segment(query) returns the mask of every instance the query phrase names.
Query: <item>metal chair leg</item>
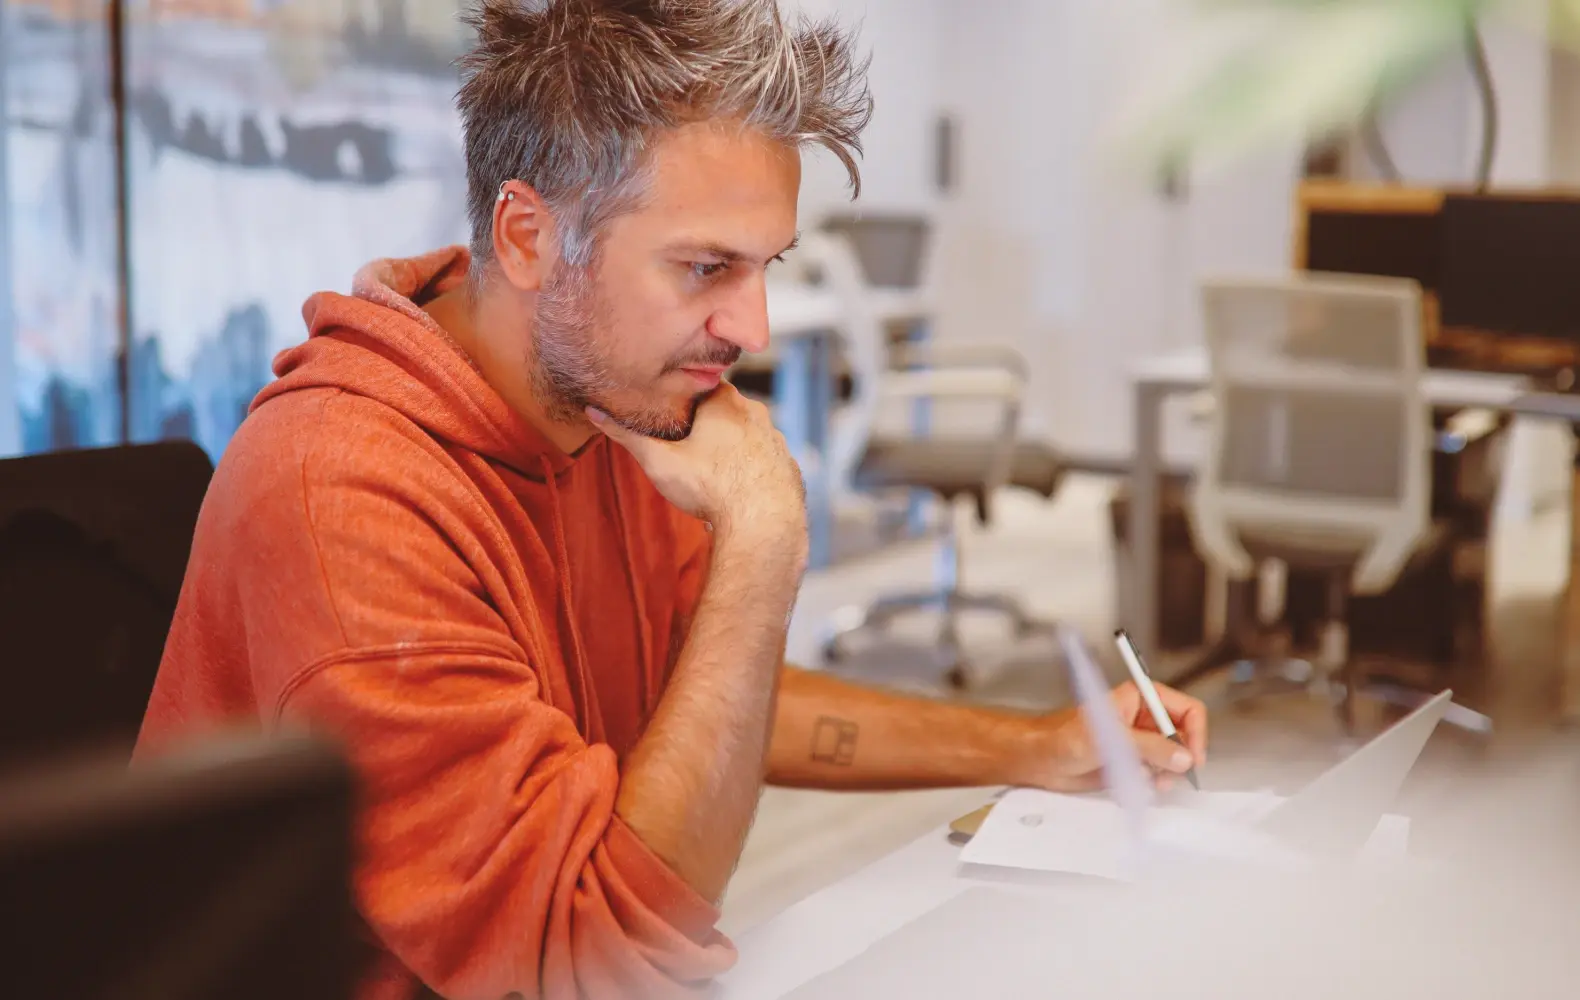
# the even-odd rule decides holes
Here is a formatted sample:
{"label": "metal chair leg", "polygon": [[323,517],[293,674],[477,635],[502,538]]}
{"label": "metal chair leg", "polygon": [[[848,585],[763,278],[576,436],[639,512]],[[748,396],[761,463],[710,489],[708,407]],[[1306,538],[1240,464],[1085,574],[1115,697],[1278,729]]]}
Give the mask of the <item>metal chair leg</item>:
{"label": "metal chair leg", "polygon": [[977,594],[958,592],[950,596],[951,602],[959,611],[983,611],[1002,615],[1010,621],[1018,637],[1023,638],[1036,633],[1051,630],[1054,626],[1050,623],[1036,619],[1016,600],[1008,595],[998,594]]}
{"label": "metal chair leg", "polygon": [[836,663],[846,658],[845,641],[858,633],[881,630],[903,614],[914,611],[936,611],[941,617],[936,644],[950,661],[946,677],[951,686],[961,690],[970,685],[969,669],[959,637],[958,617],[962,612],[985,611],[1008,617],[1018,639],[1052,629],[1051,623],[1039,621],[1008,595],[966,593],[961,588],[961,546],[952,511],[945,510],[945,522],[936,553],[935,587],[927,590],[881,597],[868,606],[844,608],[837,612],[823,644],[824,662]]}
{"label": "metal chair leg", "polygon": [[1239,672],[1238,664],[1259,659],[1262,651],[1257,648],[1254,609],[1256,594],[1256,584],[1254,578],[1245,580],[1229,580],[1226,585],[1225,618],[1222,633],[1212,645],[1201,653],[1187,666],[1170,678],[1169,683],[1176,688],[1186,688],[1211,675],[1227,669]]}

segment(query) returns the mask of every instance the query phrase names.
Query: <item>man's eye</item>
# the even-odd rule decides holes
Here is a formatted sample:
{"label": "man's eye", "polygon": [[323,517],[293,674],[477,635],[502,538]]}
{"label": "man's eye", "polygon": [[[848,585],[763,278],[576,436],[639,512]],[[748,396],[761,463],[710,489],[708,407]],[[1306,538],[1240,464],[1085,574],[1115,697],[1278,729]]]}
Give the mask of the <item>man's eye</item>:
{"label": "man's eye", "polygon": [[691,265],[692,274],[700,279],[710,278],[724,271],[728,265],[724,263],[706,263],[698,262]]}

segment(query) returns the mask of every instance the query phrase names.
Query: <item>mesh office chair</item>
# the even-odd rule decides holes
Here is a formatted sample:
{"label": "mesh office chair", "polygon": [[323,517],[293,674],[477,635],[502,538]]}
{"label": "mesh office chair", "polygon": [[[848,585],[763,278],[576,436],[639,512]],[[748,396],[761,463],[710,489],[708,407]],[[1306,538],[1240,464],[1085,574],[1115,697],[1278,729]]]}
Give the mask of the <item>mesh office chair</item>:
{"label": "mesh office chair", "polygon": [[[945,516],[940,534],[939,571],[934,587],[883,597],[865,608],[846,608],[837,616],[823,650],[826,662],[837,663],[847,655],[846,641],[858,633],[881,630],[902,614],[930,609],[942,613],[938,643],[949,662],[948,681],[961,688],[968,683],[968,666],[958,635],[956,616],[966,611],[989,611],[1006,615],[1019,635],[1045,628],[1007,594],[973,594],[961,589],[961,552],[954,507],[957,500],[971,498],[979,523],[989,522],[993,494],[1002,487],[1018,486],[1052,497],[1065,471],[1057,455],[1043,445],[1018,441],[1017,432],[1025,372],[1021,358],[1012,350],[983,346],[906,348],[904,363],[927,365],[903,370],[891,367],[891,349],[860,264],[848,238],[830,231],[808,234],[794,256],[795,266],[809,277],[826,283],[840,299],[845,318],[841,333],[854,378],[851,403],[836,417],[826,460],[830,477],[844,489],[870,494],[893,490],[926,490],[944,502]],[[1000,419],[994,432],[973,436],[886,437],[873,432],[877,415],[885,400],[984,400],[998,405]]]}
{"label": "mesh office chair", "polygon": [[[1194,539],[1203,556],[1238,586],[1230,595],[1230,628],[1240,628],[1248,583],[1265,561],[1327,575],[1327,602],[1315,670],[1305,677],[1304,661],[1283,661],[1283,680],[1324,687],[1333,695],[1346,732],[1353,731],[1355,701],[1366,679],[1348,651],[1347,606],[1350,593],[1375,594],[1391,587],[1409,563],[1449,540],[1448,524],[1430,518],[1432,420],[1421,382],[1425,370],[1419,286],[1400,279],[1312,274],[1273,280],[1217,280],[1204,283],[1202,298],[1214,404],[1207,453],[1187,506]],[[1365,686],[1366,692],[1407,706],[1426,693],[1395,684]],[[1472,729],[1488,729],[1487,718],[1459,707],[1447,721]],[[1241,673],[1240,682],[1264,680]]]}

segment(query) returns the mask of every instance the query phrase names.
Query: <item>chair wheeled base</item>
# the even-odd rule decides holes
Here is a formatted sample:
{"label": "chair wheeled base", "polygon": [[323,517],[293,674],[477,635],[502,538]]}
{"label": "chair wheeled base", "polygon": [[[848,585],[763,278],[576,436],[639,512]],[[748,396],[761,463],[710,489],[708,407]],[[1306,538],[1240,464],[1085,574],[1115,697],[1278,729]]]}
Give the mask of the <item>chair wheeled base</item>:
{"label": "chair wheeled base", "polygon": [[[1253,581],[1230,581],[1223,638],[1173,679],[1174,686],[1186,688],[1221,670],[1231,670],[1227,698],[1231,705],[1270,695],[1301,692],[1328,696],[1346,734],[1354,736],[1357,699],[1365,697],[1411,711],[1442,691],[1445,686],[1421,683],[1364,669],[1362,662],[1350,653],[1346,617],[1351,575],[1346,566],[1328,570],[1327,600],[1319,648],[1312,660],[1293,655],[1289,638],[1283,631],[1264,627],[1252,621]],[[1489,716],[1456,703],[1450,705],[1442,721],[1466,732],[1491,734],[1493,726]]]}
{"label": "chair wheeled base", "polygon": [[895,620],[914,613],[933,612],[940,616],[936,644],[944,660],[947,682],[958,691],[969,687],[971,667],[959,635],[959,616],[965,613],[990,613],[1003,616],[1009,623],[1017,640],[1054,630],[1054,624],[1036,619],[1019,601],[1007,594],[980,594],[962,590],[959,585],[961,557],[959,537],[951,509],[946,511],[946,525],[939,540],[937,576],[940,582],[929,589],[886,595],[865,606],[848,606],[835,613],[822,649],[824,661],[833,666],[849,658],[848,640],[863,634],[885,632]]}

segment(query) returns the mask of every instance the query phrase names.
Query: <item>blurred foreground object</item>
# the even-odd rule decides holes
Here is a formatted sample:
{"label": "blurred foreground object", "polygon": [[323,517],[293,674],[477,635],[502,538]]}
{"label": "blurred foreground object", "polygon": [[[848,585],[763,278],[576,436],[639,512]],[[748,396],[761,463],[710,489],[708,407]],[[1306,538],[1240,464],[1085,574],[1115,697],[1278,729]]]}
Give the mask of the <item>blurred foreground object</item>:
{"label": "blurred foreground object", "polygon": [[[1442,60],[1468,53],[1483,88],[1488,135],[1496,130],[1492,83],[1486,76],[1476,26],[1482,16],[1503,18],[1562,44],[1574,45],[1580,0],[1509,0],[1177,0],[1172,12],[1178,22],[1174,43],[1117,122],[1115,149],[1127,165],[1154,175],[1176,171],[1187,165],[1210,167],[1272,143],[1313,141],[1365,123],[1378,105],[1427,73]],[[1489,170],[1492,143],[1488,141],[1479,172]]]}
{"label": "blurred foreground object", "polygon": [[14,775],[0,787],[0,897],[11,915],[0,948],[7,997],[154,1000],[347,1000],[356,975],[357,945],[350,883],[352,778],[349,768],[332,749],[313,741],[232,738],[205,742],[129,769],[119,755],[63,763]]}

